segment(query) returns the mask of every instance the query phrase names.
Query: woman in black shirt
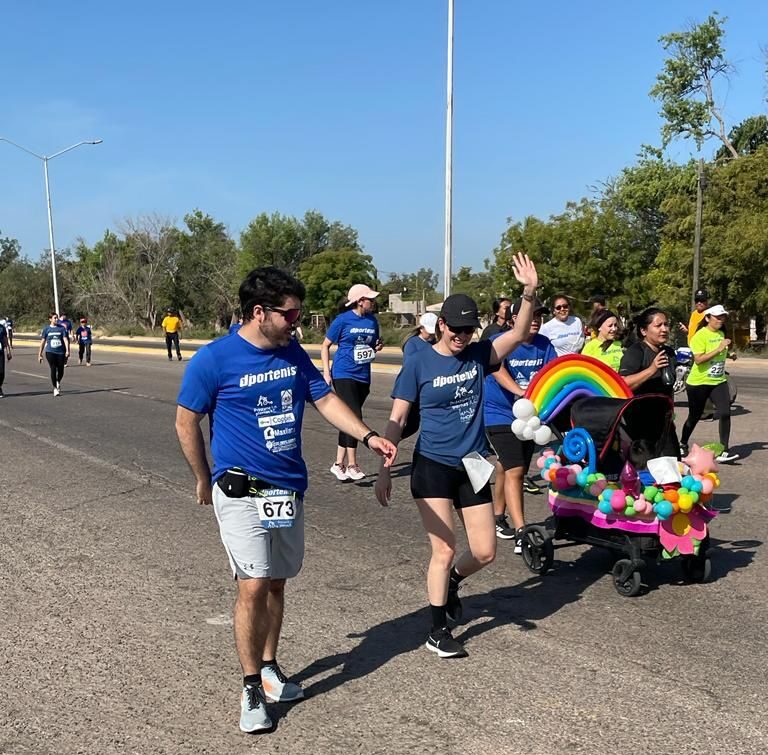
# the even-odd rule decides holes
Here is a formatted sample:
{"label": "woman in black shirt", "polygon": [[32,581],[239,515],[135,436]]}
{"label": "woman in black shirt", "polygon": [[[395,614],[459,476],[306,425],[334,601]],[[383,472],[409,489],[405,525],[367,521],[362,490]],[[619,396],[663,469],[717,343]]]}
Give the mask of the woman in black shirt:
{"label": "woman in black shirt", "polygon": [[[662,394],[674,397],[675,362],[674,351],[668,344],[670,329],[668,316],[663,310],[652,307],[642,312],[636,319],[638,340],[626,349],[620,363],[619,373],[623,377],[635,395]],[[659,443],[653,451],[659,454],[679,457],[680,449],[674,425],[673,422],[663,438],[664,427],[659,427]]]}

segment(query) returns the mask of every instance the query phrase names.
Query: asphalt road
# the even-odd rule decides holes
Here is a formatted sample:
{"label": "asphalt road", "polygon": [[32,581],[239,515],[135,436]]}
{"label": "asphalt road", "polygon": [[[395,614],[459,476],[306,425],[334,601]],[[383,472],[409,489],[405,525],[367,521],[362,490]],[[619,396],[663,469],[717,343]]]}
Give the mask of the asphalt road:
{"label": "asphalt road", "polygon": [[[184,365],[158,356],[94,351],[94,367],[68,367],[60,399],[51,395],[45,367],[37,364],[32,347],[18,345],[0,404],[0,571],[3,588],[0,592],[0,753],[478,753],[765,753],[767,742],[765,650],[768,580],[764,551],[767,381],[762,361],[735,364],[743,408],[734,419],[734,443],[743,461],[723,469],[719,501],[733,508],[712,522],[714,582],[684,586],[675,563],[648,569],[645,593],[631,600],[617,596],[609,577],[611,555],[595,548],[558,549],[555,569],[542,579],[531,575],[507,543],[500,543],[497,561],[463,588],[466,622],[457,632],[471,653],[469,659],[442,661],[423,648],[427,618],[424,580],[428,548],[407,489],[408,441],[402,449],[393,506],[382,510],[375,501],[370,483],[339,483],[329,474],[336,434],[310,410],[303,434],[311,481],[307,510],[307,551],[304,572],[290,585],[280,660],[304,685],[309,698],[300,704],[272,706],[278,728],[271,734],[249,737],[238,732],[240,675],[231,637],[232,582],[211,509],[194,504],[192,479],[178,450],[173,428],[175,394]],[[392,375],[377,374],[365,414],[374,427],[384,426]],[[530,521],[545,517],[544,497],[527,497]],[[716,427],[711,422],[698,427],[695,440],[715,440]],[[363,467],[373,472],[375,462],[363,452]]]}

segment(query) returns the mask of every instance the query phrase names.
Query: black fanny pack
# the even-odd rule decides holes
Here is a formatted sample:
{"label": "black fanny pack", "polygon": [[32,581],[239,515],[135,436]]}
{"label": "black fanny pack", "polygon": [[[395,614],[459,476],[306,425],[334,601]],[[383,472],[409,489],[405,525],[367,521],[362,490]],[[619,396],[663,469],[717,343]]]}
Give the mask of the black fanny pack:
{"label": "black fanny pack", "polygon": [[234,498],[240,498],[247,497],[252,486],[252,478],[243,470],[235,468],[229,470],[217,480],[217,484],[222,491],[227,497]]}

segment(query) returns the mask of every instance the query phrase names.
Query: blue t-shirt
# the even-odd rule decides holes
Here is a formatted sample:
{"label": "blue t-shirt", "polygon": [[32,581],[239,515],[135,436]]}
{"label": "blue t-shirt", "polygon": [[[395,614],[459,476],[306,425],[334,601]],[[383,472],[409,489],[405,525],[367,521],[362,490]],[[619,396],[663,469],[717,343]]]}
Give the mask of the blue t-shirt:
{"label": "blue t-shirt", "polygon": [[326,336],[332,343],[339,344],[333,359],[331,374],[334,379],[345,378],[367,383],[371,381],[371,371],[370,364],[374,361],[376,352],[374,348],[379,338],[379,326],[375,316],[368,314],[360,316],[353,310],[349,310],[336,317],[328,329]]}
{"label": "blue t-shirt", "polygon": [[80,343],[86,344],[90,344],[92,341],[92,330],[90,326],[86,326],[80,325],[76,331],[76,336],[79,340]]}
{"label": "blue t-shirt", "polygon": [[233,334],[237,333],[242,326],[242,323],[237,323],[230,325],[228,332],[229,335],[233,335]]}
{"label": "blue t-shirt", "polygon": [[318,400],[330,392],[329,387],[304,350],[293,339],[287,346],[269,350],[260,349],[237,334],[218,339],[203,347],[192,357],[185,371],[178,397],[178,404],[192,411],[209,414],[213,463],[212,480],[216,480],[228,469],[237,467],[274,486],[304,493],[308,485],[307,470],[301,451],[301,431],[305,402]]}
{"label": "blue t-shirt", "polygon": [[425,349],[432,349],[433,344],[428,341],[426,341],[417,335],[414,335],[405,342],[403,349],[403,360],[407,359],[415,354],[420,352]]}
{"label": "blue t-shirt", "polygon": [[457,356],[449,356],[438,353],[433,347],[419,351],[419,359],[406,359],[394,385],[392,397],[414,402],[418,399],[420,403],[421,429],[415,451],[432,460],[457,468],[462,466],[462,458],[474,450],[486,456],[487,450],[482,411],[483,383],[490,366],[492,343],[488,340],[470,344]]}
{"label": "blue t-shirt", "polygon": [[[504,367],[518,385],[525,390],[537,372],[545,364],[556,358],[557,354],[550,340],[544,336],[537,333],[531,343],[521,343],[504,361]],[[485,381],[484,420],[486,426],[510,425],[514,418],[512,406],[517,397],[502,387],[491,374]],[[490,340],[494,340],[499,336],[495,336]]]}
{"label": "blue t-shirt", "polygon": [[72,322],[68,318],[58,319],[58,324],[66,329],[68,336],[72,331]]}
{"label": "blue t-shirt", "polygon": [[48,325],[43,328],[41,335],[41,339],[45,339],[46,343],[44,348],[44,352],[58,354],[66,354],[65,339],[68,340],[69,338],[66,328],[60,325],[53,326]]}

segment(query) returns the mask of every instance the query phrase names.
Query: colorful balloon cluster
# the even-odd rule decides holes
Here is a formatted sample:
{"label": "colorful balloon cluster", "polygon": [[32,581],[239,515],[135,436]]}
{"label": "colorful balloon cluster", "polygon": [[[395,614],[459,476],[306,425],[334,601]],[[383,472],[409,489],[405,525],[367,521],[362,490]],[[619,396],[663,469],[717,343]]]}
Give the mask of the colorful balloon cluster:
{"label": "colorful balloon cluster", "polygon": [[549,481],[556,490],[564,490],[578,486],[598,500],[598,508],[603,514],[612,515],[621,514],[628,517],[654,515],[660,520],[666,520],[678,512],[689,513],[697,503],[705,504],[710,500],[713,492],[721,484],[718,475],[712,471],[702,474],[689,474],[683,477],[679,487],[648,485],[641,490],[638,486],[637,478],[631,465],[626,465],[622,473],[623,489],[618,488],[615,483],[609,483],[602,473],[591,473],[578,464],[563,466],[560,457],[549,447],[542,454],[537,461],[537,466],[542,472],[543,479]]}
{"label": "colorful balloon cluster", "polygon": [[546,448],[537,460],[537,466],[542,472],[543,479],[550,482],[558,491],[579,486],[591,495],[597,498],[604,491],[608,484],[604,475],[600,473],[591,473],[579,464],[573,464],[565,466],[561,463],[561,457],[550,448]]}

